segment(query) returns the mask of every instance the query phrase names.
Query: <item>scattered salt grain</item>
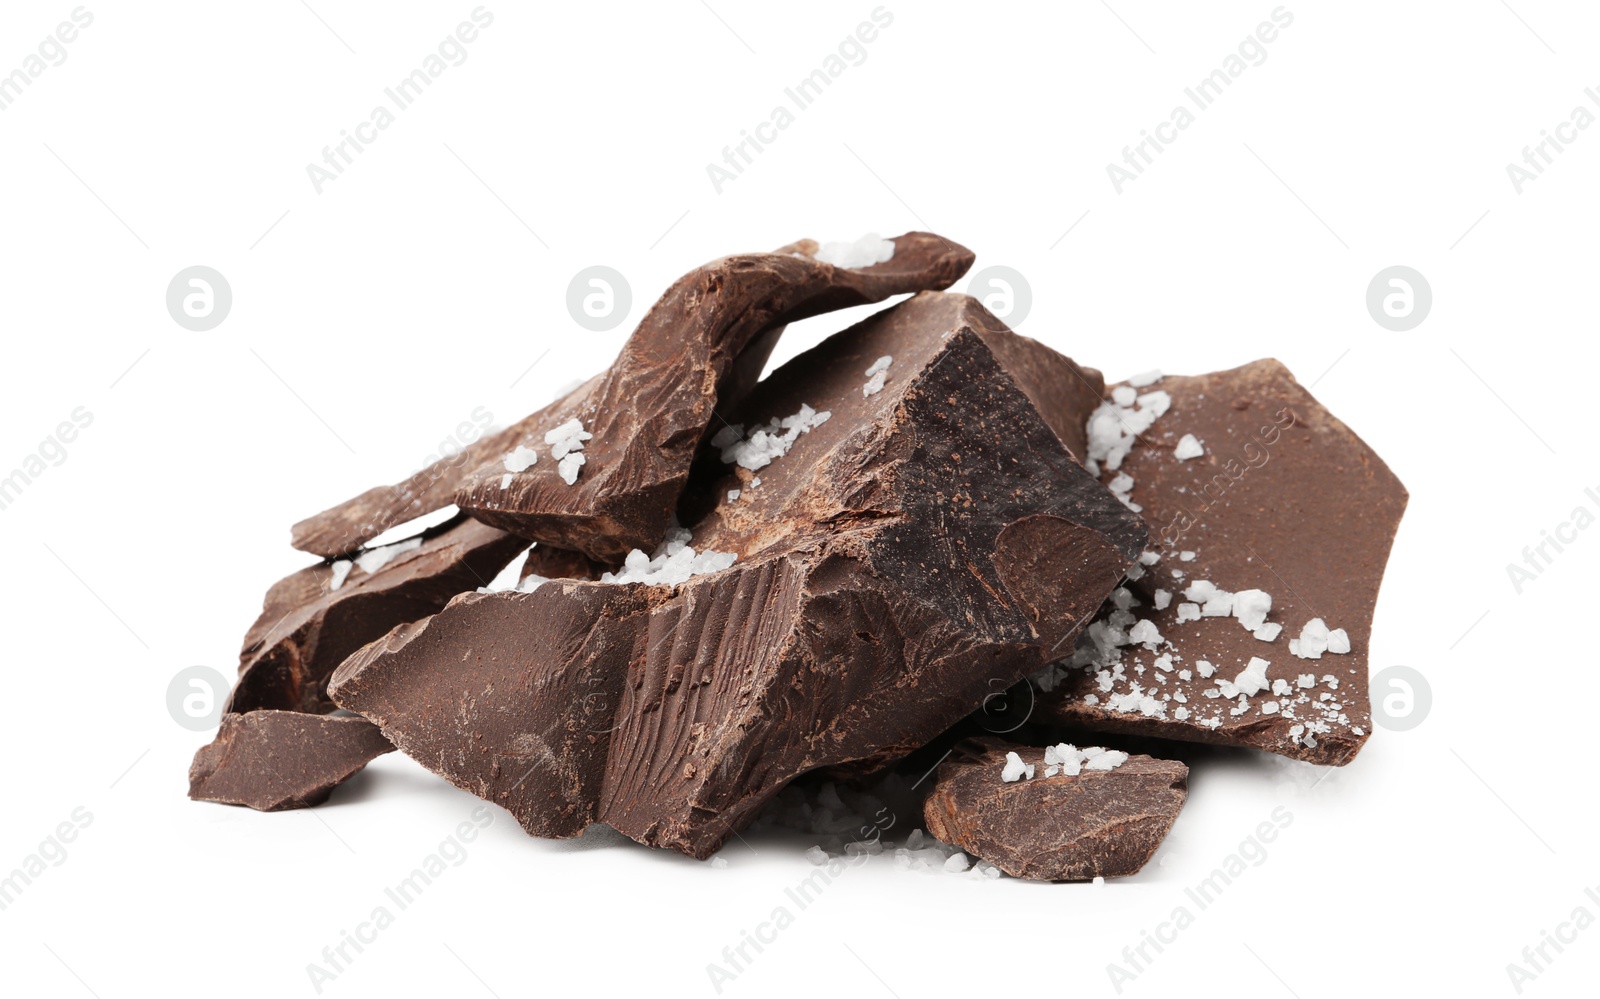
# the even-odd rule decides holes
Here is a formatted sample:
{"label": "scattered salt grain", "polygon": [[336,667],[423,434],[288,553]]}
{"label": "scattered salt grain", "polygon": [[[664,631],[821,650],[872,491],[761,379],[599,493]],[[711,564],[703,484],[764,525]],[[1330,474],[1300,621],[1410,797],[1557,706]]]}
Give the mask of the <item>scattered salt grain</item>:
{"label": "scattered salt grain", "polygon": [[1291,643],[1291,652],[1298,657],[1304,659],[1320,659],[1322,654],[1329,649],[1330,632],[1322,618],[1313,618],[1305,624],[1297,641]]}
{"label": "scattered salt grain", "polygon": [[725,858],[719,857],[713,857],[710,861],[711,868],[720,869],[724,869],[728,867],[728,862]]}
{"label": "scattered salt grain", "polygon": [[741,490],[735,489],[733,490],[729,490],[726,495],[727,501],[732,502],[738,500],[741,494]]}
{"label": "scattered salt grain", "polygon": [[1134,387],[1139,388],[1145,387],[1159,381],[1163,377],[1162,372],[1158,369],[1151,369],[1151,370],[1135,375],[1127,379],[1127,384]]}
{"label": "scattered salt grain", "polygon": [[509,488],[515,476],[509,472],[502,475],[500,483],[500,488],[503,490]]}
{"label": "scattered salt grain", "polygon": [[1185,562],[1189,562],[1194,560],[1196,556],[1195,552],[1191,550],[1186,550],[1181,552],[1180,551],[1179,560]]}
{"label": "scattered salt grain", "polygon": [[421,547],[422,542],[421,538],[413,538],[401,542],[365,551],[355,559],[355,564],[368,574],[376,573],[398,556]]}
{"label": "scattered salt grain", "polygon": [[646,555],[642,550],[634,549],[625,557],[623,569],[620,573],[604,572],[599,581],[603,583],[641,583],[676,586],[697,575],[720,571],[733,565],[737,558],[736,553],[724,553],[707,550],[698,552],[689,543],[692,539],[692,532],[680,527],[669,531],[667,539],[653,555]]}
{"label": "scattered salt grain", "polygon": [[580,419],[574,418],[544,434],[544,442],[551,447],[552,457],[559,459],[571,452],[582,450],[586,441],[592,439],[592,434],[584,430]]}
{"label": "scattered salt grain", "polygon": [[[799,437],[826,422],[832,416],[830,411],[819,412],[808,405],[802,404],[799,413],[781,420],[773,417],[765,427],[755,427],[747,436],[743,424],[728,425],[712,437],[712,445],[719,449],[723,463],[736,463],[741,467],[754,471],[764,467],[788,452]],[[757,479],[752,482],[752,487],[760,483]]]}
{"label": "scattered salt grain", "polygon": [[1205,452],[1201,442],[1192,434],[1185,434],[1179,441],[1175,448],[1174,453],[1175,458],[1181,461],[1185,461],[1202,456]]}
{"label": "scattered salt grain", "polygon": [[869,378],[881,372],[887,371],[893,361],[892,355],[879,356],[876,361],[865,370],[864,374]]}
{"label": "scattered salt grain", "polygon": [[1125,752],[1113,750],[1105,750],[1086,762],[1083,767],[1088,770],[1099,771],[1109,771],[1113,770],[1129,759],[1129,755]]}
{"label": "scattered salt grain", "polygon": [[1025,763],[1016,752],[1012,751],[1007,753],[1006,761],[1002,770],[1002,782],[1010,783],[1026,777],[1032,779],[1034,767]]}
{"label": "scattered salt grain", "polygon": [[1249,589],[1234,594],[1233,614],[1247,630],[1254,631],[1262,626],[1272,605],[1271,595],[1259,589]]}
{"label": "scattered salt grain", "polygon": [[844,268],[861,268],[888,261],[894,257],[895,245],[891,240],[884,239],[875,233],[869,233],[854,241],[839,241],[822,244],[814,258],[821,262]]}
{"label": "scattered salt grain", "polygon": [[561,457],[558,463],[558,471],[561,478],[569,486],[575,484],[578,477],[578,471],[586,462],[586,456],[580,451],[572,451]]}
{"label": "scattered salt grain", "polygon": [[1351,650],[1350,641],[1346,629],[1332,629],[1328,634],[1327,645],[1327,651],[1336,654],[1348,654]]}
{"label": "scattered salt grain", "polygon": [[534,465],[538,456],[535,450],[524,445],[518,445],[514,450],[504,456],[503,461],[505,470],[510,473],[519,473]]}
{"label": "scattered salt grain", "polygon": [[829,861],[826,852],[819,846],[813,845],[804,852],[806,857],[814,866],[823,866]]}
{"label": "scattered salt grain", "polygon": [[1154,593],[1153,598],[1153,607],[1158,611],[1166,609],[1170,604],[1173,595],[1167,590],[1158,588]]}
{"label": "scattered salt grain", "polygon": [[355,565],[351,561],[342,559],[334,562],[330,565],[331,573],[329,584],[330,591],[337,591],[341,587]]}
{"label": "scattered salt grain", "polygon": [[1282,631],[1282,626],[1280,623],[1273,622],[1264,624],[1253,632],[1253,635],[1256,639],[1267,642],[1271,642],[1275,640]]}
{"label": "scattered salt grain", "polygon": [[957,852],[949,857],[944,863],[943,870],[949,873],[960,873],[966,871],[969,866],[969,861],[966,855],[962,852]]}
{"label": "scattered salt grain", "polygon": [[1133,406],[1138,393],[1135,387],[1125,385],[1114,388],[1112,392],[1112,399],[1120,406],[1125,408]]}

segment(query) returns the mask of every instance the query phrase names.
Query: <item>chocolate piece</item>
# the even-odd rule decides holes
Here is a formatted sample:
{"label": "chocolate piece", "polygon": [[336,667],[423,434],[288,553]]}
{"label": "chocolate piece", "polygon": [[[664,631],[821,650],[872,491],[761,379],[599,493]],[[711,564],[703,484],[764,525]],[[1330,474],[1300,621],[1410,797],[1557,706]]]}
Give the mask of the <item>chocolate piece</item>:
{"label": "chocolate piece", "polygon": [[[325,555],[340,554],[388,527],[455,501],[481,520],[528,537],[604,559],[619,558],[632,548],[653,546],[665,532],[695,449],[712,423],[718,398],[737,397],[759,374],[783,324],[907,292],[948,287],[972,265],[972,253],[932,233],[910,233],[896,238],[894,258],[867,268],[846,269],[815,261],[816,244],[808,239],[771,253],[730,256],[706,265],[679,279],[646,315],[609,371],[503,432],[472,445],[446,467],[435,465],[395,487],[381,487],[294,526],[294,546]],[[568,484],[544,435],[575,418],[589,435],[575,482]],[[539,453],[539,460],[505,484],[504,456],[523,443]]]}
{"label": "chocolate piece", "polygon": [[[449,506],[462,482],[483,464],[508,452],[531,433],[537,413],[512,426],[474,441],[454,455],[446,456],[393,485],[378,486],[321,513],[296,523],[291,529],[291,544],[297,549],[329,558],[352,552],[389,529]],[[583,398],[600,382],[598,374],[551,404],[558,407]]]}
{"label": "chocolate piece", "polygon": [[[639,841],[705,858],[792,778],[817,768],[879,766],[927,742],[1067,645],[1145,544],[1145,527],[1075,461],[989,344],[1015,337],[970,298],[926,294],[874,316],[783,366],[727,419],[735,425],[823,410],[770,464],[721,474],[700,492],[722,496],[739,489],[693,529],[699,550],[737,555],[733,567],[694,576],[673,589],[583,582],[547,583],[531,594],[463,598],[428,625],[448,637],[410,657],[373,647],[339,669],[334,699],[377,720],[398,744],[430,746],[420,761],[480,794],[483,765],[460,762],[469,752],[528,761],[535,780],[575,792],[512,797],[526,828],[570,828],[595,785],[592,756],[575,766],[565,745],[538,755],[520,749],[523,732],[590,731],[595,754],[606,739],[605,768],[591,815]],[[622,679],[612,718],[593,718],[578,695],[588,659],[573,641],[538,637],[586,631],[599,605],[613,614],[624,631],[605,640],[627,660],[601,663]],[[493,633],[510,637],[491,683],[474,675],[468,725],[455,730],[461,702],[427,708],[487,639],[473,618],[496,615],[485,604],[516,605],[520,623]],[[865,392],[866,370],[885,354],[893,357],[880,391]],[[646,595],[624,613],[593,593],[620,590]],[[361,692],[380,689],[395,701],[375,701]]]}
{"label": "chocolate piece", "polygon": [[464,593],[431,619],[400,627],[350,657],[333,675],[329,692],[339,704],[376,722],[403,752],[463,789],[508,809],[531,835],[555,838],[576,836],[595,820],[615,710],[630,663],[644,654],[645,618],[650,603],[667,595],[653,588],[551,581],[532,592]]}
{"label": "chocolate piece", "polygon": [[[1084,768],[1078,774],[1046,776],[1045,751],[988,738],[963,741],[938,768],[923,814],[930,834],[1019,878],[1062,881],[1131,876],[1147,863],[1169,831],[1187,797],[1188,768],[1184,764],[1135,754],[1109,771]],[[1034,767],[1034,777],[1003,781],[1008,751]]]}
{"label": "chocolate piece", "polygon": [[545,579],[568,579],[597,580],[608,567],[580,553],[540,543],[533,546],[519,573],[519,581],[525,584],[530,578],[535,576]]}
{"label": "chocolate piece", "polygon": [[[1371,730],[1366,656],[1373,610],[1390,546],[1408,497],[1403,485],[1363,441],[1322,407],[1277,360],[1262,360],[1237,369],[1195,377],[1166,377],[1138,391],[1170,395],[1170,408],[1145,431],[1117,470],[1104,470],[1107,483],[1124,473],[1131,477],[1130,501],[1142,506],[1160,560],[1127,586],[1134,603],[1119,613],[1112,605],[1092,627],[1069,668],[1041,678],[1051,692],[1041,696],[1033,720],[1064,722],[1090,729],[1252,747],[1319,764],[1345,765],[1355,756]],[[1317,658],[1296,657],[1290,649],[1313,618],[1347,636],[1348,652],[1337,639]],[[1271,596],[1260,637],[1243,623],[1260,597],[1253,589]],[[1317,650],[1323,635],[1314,625],[1305,651]],[[1207,584],[1225,592],[1206,610]],[[1236,612],[1221,616],[1230,599]],[[1205,453],[1183,461],[1197,446]]]}
{"label": "chocolate piece", "polygon": [[239,714],[224,714],[215,741],[199,749],[190,768],[190,798],[245,806],[265,812],[317,806],[328,798],[332,789],[359,772],[367,763],[395,748],[372,723],[357,717],[306,714],[294,711],[260,710]]}
{"label": "chocolate piece", "polygon": [[[385,548],[401,549],[372,573],[357,564],[311,566],[282,579],[269,590],[260,616],[247,633],[241,655],[240,674],[227,707],[232,713],[274,708],[320,714],[334,709],[325,689],[328,676],[352,652],[398,625],[433,614],[457,594],[488,584],[528,543],[523,540],[460,516],[414,538]],[[338,574],[348,570],[348,576],[333,590]]]}
{"label": "chocolate piece", "polygon": [[[527,445],[545,452],[540,462],[507,480],[503,462],[491,459],[457,494],[457,504],[484,522],[604,560],[622,558],[630,549],[653,547],[666,532],[699,443],[722,426],[713,414],[730,369],[752,338],[765,329],[840,308],[874,302],[898,293],[948,286],[970,267],[972,253],[932,234],[914,233],[897,238],[893,259],[863,269],[844,269],[795,253],[731,256],[699,269],[676,282],[644,318],[592,395],[574,405],[551,407],[538,415]],[[543,434],[576,419],[587,434],[576,482],[568,483]]]}

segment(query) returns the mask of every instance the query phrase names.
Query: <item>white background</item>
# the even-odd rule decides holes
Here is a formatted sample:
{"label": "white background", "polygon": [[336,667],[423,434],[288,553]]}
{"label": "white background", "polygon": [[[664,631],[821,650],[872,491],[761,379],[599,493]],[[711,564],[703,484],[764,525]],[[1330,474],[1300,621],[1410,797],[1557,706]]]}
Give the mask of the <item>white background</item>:
{"label": "white background", "polygon": [[[322,809],[270,815],[185,800],[186,767],[208,735],[179,728],[164,705],[171,676],[196,663],[227,671],[268,584],[307,561],[286,544],[292,521],[415,468],[479,405],[509,423],[607,363],[643,309],[681,272],[724,253],[929,227],[1027,276],[1034,306],[1018,327],[1116,379],[1152,366],[1197,373],[1276,355],[1382,455],[1412,491],[1375,622],[1372,665],[1420,668],[1432,683],[1433,713],[1410,733],[1377,732],[1354,764],[1336,773],[1241,753],[1200,765],[1161,864],[1106,887],[974,881],[866,865],[831,884],[723,995],[1115,994],[1107,970],[1280,805],[1294,817],[1267,853],[1129,984],[1131,995],[1514,995],[1506,966],[1583,904],[1597,916],[1589,695],[1598,531],[1587,531],[1518,596],[1505,569],[1600,486],[1593,450],[1594,228],[1600,128],[1589,129],[1519,195],[1505,169],[1600,86],[1594,9],[1544,0],[1288,5],[1295,22],[1137,181],[1117,194],[1105,172],[1271,13],[1273,3],[887,3],[894,23],[744,174],[717,194],[705,170],[870,16],[872,1],[491,5],[494,24],[320,196],[305,171],[446,37],[474,4],[282,2],[89,4],[95,23],[0,116],[0,325],[4,338],[0,469],[16,468],[79,405],[94,422],[0,517],[5,654],[0,870],[10,870],[81,805],[93,822],[0,917],[0,980],[7,995],[314,995],[305,967],[361,920],[477,803],[396,754],[379,761]],[[800,839],[732,843],[724,870],[602,836],[568,844],[534,841],[501,812],[483,838],[323,992],[329,995],[715,994],[705,971],[809,874]],[[583,331],[565,311],[566,282],[595,262],[624,272],[635,293],[631,320],[609,334]],[[163,307],[168,280],[192,263],[218,268],[233,286],[233,313],[210,333],[180,329]],[[1409,333],[1379,328],[1363,305],[1371,276],[1397,262],[1427,275],[1435,306]],[[0,8],[0,73],[18,67],[74,6],[67,0]],[[1599,969],[1600,929],[1585,930],[1524,994],[1588,995]],[[779,350],[787,358],[853,319],[847,314],[796,326]]]}

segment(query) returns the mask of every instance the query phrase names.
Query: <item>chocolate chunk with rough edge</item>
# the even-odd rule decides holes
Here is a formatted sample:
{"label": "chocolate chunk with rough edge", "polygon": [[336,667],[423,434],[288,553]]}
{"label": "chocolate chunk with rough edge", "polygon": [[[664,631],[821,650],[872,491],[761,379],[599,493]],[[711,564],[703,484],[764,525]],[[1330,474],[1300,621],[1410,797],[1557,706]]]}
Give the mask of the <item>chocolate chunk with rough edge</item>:
{"label": "chocolate chunk with rough edge", "polygon": [[[1353,759],[1371,731],[1368,683],[1368,649],[1373,611],[1391,544],[1408,499],[1403,485],[1366,443],[1316,401],[1278,361],[1264,359],[1236,369],[1193,377],[1166,377],[1138,391],[1168,393],[1171,407],[1148,428],[1107,481],[1125,472],[1133,482],[1127,494],[1147,519],[1158,561],[1126,585],[1135,603],[1120,613],[1109,605],[1087,632],[1069,666],[1040,676],[1044,687],[1032,720],[1062,722],[1087,729],[1256,748],[1319,764],[1342,765]],[[1272,598],[1260,639],[1235,616],[1220,614],[1230,594],[1260,589]],[[1317,659],[1296,656],[1290,645],[1314,619],[1347,635],[1348,652],[1320,650]],[[1192,434],[1204,454],[1180,461],[1177,446]],[[1157,631],[1151,643],[1133,641],[1131,630],[1147,619]],[[1205,611],[1209,586],[1225,594]],[[1165,609],[1156,610],[1157,590],[1167,591]]]}
{"label": "chocolate chunk with rough edge", "polygon": [[[816,769],[864,770],[885,764],[924,744],[1070,643],[1146,542],[1143,524],[1083,470],[1030,400],[1027,381],[1049,366],[1007,370],[992,343],[1020,340],[967,296],[925,293],[865,321],[790,361],[726,418],[748,438],[759,428],[811,409],[830,413],[766,465],[739,467],[740,443],[722,438],[733,459],[706,491],[721,502],[693,527],[696,547],[739,555],[731,569],[690,579],[652,617],[672,616],[670,634],[630,676],[613,734],[601,819],[639,841],[705,857],[794,777]],[[867,371],[892,357],[876,392]]]}
{"label": "chocolate chunk with rough edge", "polygon": [[371,572],[353,563],[338,589],[332,589],[338,570],[331,564],[314,565],[282,579],[269,590],[261,614],[247,634],[241,656],[239,677],[227,707],[232,713],[272,708],[321,714],[334,708],[325,691],[327,678],[346,656],[398,625],[433,614],[458,594],[488,584],[528,543],[514,536],[460,516],[410,540],[386,547],[400,550]]}
{"label": "chocolate chunk with rough edge", "polygon": [[372,723],[359,717],[316,715],[293,711],[260,710],[237,714],[224,714],[215,740],[198,750],[190,767],[190,798],[244,806],[263,811],[276,811],[314,806],[326,800],[333,789],[360,771],[367,763],[395,748]]}
{"label": "chocolate chunk with rough edge", "polygon": [[[948,287],[971,267],[972,253],[933,233],[910,233],[896,238],[891,260],[860,269],[839,268],[813,259],[818,245],[807,239],[769,253],[735,255],[712,262],[679,279],[645,316],[610,369],[584,386],[499,433],[393,487],[380,487],[294,526],[294,546],[328,556],[348,551],[386,528],[455,502],[482,520],[529,537],[605,559],[655,544],[666,530],[696,447],[712,423],[719,396],[735,397],[757,377],[784,324],[830,311],[880,301],[896,294]],[[591,436],[582,451],[585,463],[570,486],[562,477],[543,435],[575,418]],[[504,486],[503,456],[521,443],[535,448],[540,460]]]}
{"label": "chocolate chunk with rough edge", "polygon": [[[670,586],[554,581],[531,593],[464,596],[432,620],[369,647],[340,669],[332,689],[338,703],[378,721],[401,748],[469,790],[511,807],[530,832],[570,836],[594,817],[641,842],[705,858],[792,779],[814,769],[878,767],[920,746],[977,708],[987,695],[1038,669],[1087,621],[1146,543],[1144,524],[1082,469],[988,344],[1012,335],[964,296],[924,295],[879,314],[788,363],[729,415],[735,424],[794,415],[806,403],[831,415],[795,437],[787,453],[756,470],[718,464],[700,491],[724,494],[743,483],[740,499],[724,502],[693,528],[698,549],[736,554],[734,565]],[[881,392],[864,393],[865,370],[884,354],[894,356]],[[464,674],[463,695],[448,690]]]}
{"label": "chocolate chunk with rough edge", "polygon": [[644,625],[650,603],[666,596],[649,588],[553,580],[532,592],[464,593],[430,619],[402,626],[351,656],[333,675],[329,693],[339,705],[371,719],[406,754],[463,789],[508,809],[531,835],[554,838],[577,836],[595,820],[615,710],[630,663],[643,655]]}
{"label": "chocolate chunk with rough edge", "polygon": [[[1188,769],[1184,764],[1135,754],[1110,771],[1083,769],[1076,775],[1048,775],[1043,750],[987,738],[964,741],[939,765],[923,809],[928,832],[1015,877],[1039,880],[1082,880],[1130,876],[1145,866],[1169,831],[1187,797]],[[1009,751],[1034,768],[1034,777],[1005,782],[1002,778]]]}

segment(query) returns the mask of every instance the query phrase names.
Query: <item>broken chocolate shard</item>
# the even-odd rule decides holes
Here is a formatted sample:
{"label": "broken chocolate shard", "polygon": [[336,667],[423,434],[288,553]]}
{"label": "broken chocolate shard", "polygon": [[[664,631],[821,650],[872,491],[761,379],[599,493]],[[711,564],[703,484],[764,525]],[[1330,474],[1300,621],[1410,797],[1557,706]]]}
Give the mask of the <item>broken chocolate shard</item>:
{"label": "broken chocolate shard", "polygon": [[[392,487],[379,487],[294,525],[293,546],[328,557],[348,552],[385,529],[456,502],[484,521],[533,539],[580,551],[603,560],[654,544],[665,532],[695,449],[711,423],[718,397],[737,398],[757,378],[784,324],[833,310],[876,302],[897,294],[948,287],[971,267],[973,253],[937,235],[913,232],[896,238],[894,258],[862,269],[838,268],[815,260],[816,244],[806,239],[770,253],[736,255],[714,261],[679,279],[646,315],[608,371],[504,431],[477,442]],[[566,471],[543,436],[575,418],[590,437],[580,450],[582,466]],[[540,459],[506,484],[503,458],[521,444],[540,452]]]}
{"label": "broken chocolate shard", "polygon": [[[1113,445],[1103,478],[1142,510],[1153,536],[1150,559],[1087,631],[1069,665],[1045,673],[1033,721],[1065,723],[1082,728],[1255,748],[1322,765],[1342,765],[1353,759],[1371,731],[1367,662],[1373,610],[1393,538],[1407,501],[1406,489],[1370,447],[1314,399],[1277,360],[1263,360],[1232,370],[1194,377],[1169,376],[1138,388],[1164,409],[1124,454]],[[1109,432],[1119,420],[1144,423],[1133,411],[1103,414]],[[1132,388],[1113,390],[1132,399]]]}
{"label": "broken chocolate shard", "polygon": [[263,811],[275,811],[308,807],[323,803],[335,787],[349,779],[374,759],[395,749],[374,724],[358,717],[307,714],[294,711],[261,710],[238,714],[224,714],[215,740],[197,751],[190,769],[190,798],[244,806]]}
{"label": "broken chocolate shard", "polygon": [[[574,419],[589,437],[582,442],[581,465],[575,472],[556,459],[537,463],[507,481],[502,463],[492,460],[462,486],[456,503],[483,522],[603,560],[619,559],[632,549],[652,547],[666,534],[696,450],[716,420],[715,409],[728,403],[728,375],[750,341],[767,329],[840,308],[874,302],[898,293],[947,287],[970,267],[972,253],[932,234],[913,233],[897,238],[893,259],[862,269],[839,268],[799,253],[741,255],[722,259],[680,278],[646,315],[600,383],[585,399],[538,413],[528,445],[536,448]],[[547,457],[557,458],[558,443]]]}
{"label": "broken chocolate shard", "polygon": [[[993,737],[963,741],[938,768],[923,813],[930,834],[1019,878],[1059,881],[1130,876],[1143,868],[1171,828],[1187,797],[1188,768],[1184,764],[1135,754],[1108,771],[1083,767],[1076,775],[1052,774],[1043,749],[1014,745]],[[1005,780],[1009,752],[1034,769],[1032,778],[1017,774]]]}
{"label": "broken chocolate shard", "polygon": [[404,753],[463,789],[510,810],[529,834],[550,838],[574,837],[595,821],[615,711],[630,664],[643,654],[644,623],[650,603],[663,597],[644,587],[551,581],[532,592],[471,593],[459,597],[432,618],[399,628],[350,657],[333,675],[329,693],[342,706],[373,720]]}
{"label": "broken chocolate shard", "polygon": [[325,689],[328,677],[349,654],[400,624],[434,614],[457,594],[488,584],[528,543],[523,540],[459,515],[418,537],[374,550],[343,563],[313,565],[282,579],[269,590],[261,614],[246,636],[240,662],[240,674],[227,706],[230,712],[276,709],[320,714],[334,709]]}
{"label": "broken chocolate shard", "polygon": [[[804,415],[778,455],[753,468],[721,463],[698,490],[728,499],[693,527],[693,545],[737,560],[670,586],[556,581],[528,593],[465,596],[432,620],[365,650],[340,669],[332,691],[337,702],[378,722],[401,749],[473,792],[508,805],[531,832],[567,836],[593,817],[641,842],[704,858],[744,825],[790,780],[813,769],[878,767],[922,745],[1064,648],[1145,546],[1145,526],[1081,467],[989,344],[1012,335],[970,298],[927,294],[884,311],[788,363],[727,416],[737,426]],[[878,392],[863,392],[864,371],[885,356],[893,356]],[[450,697],[449,687],[466,670],[471,703]],[[604,656],[583,646],[601,619]],[[514,761],[525,773],[496,772],[500,760]],[[481,624],[500,614],[516,624]]]}

